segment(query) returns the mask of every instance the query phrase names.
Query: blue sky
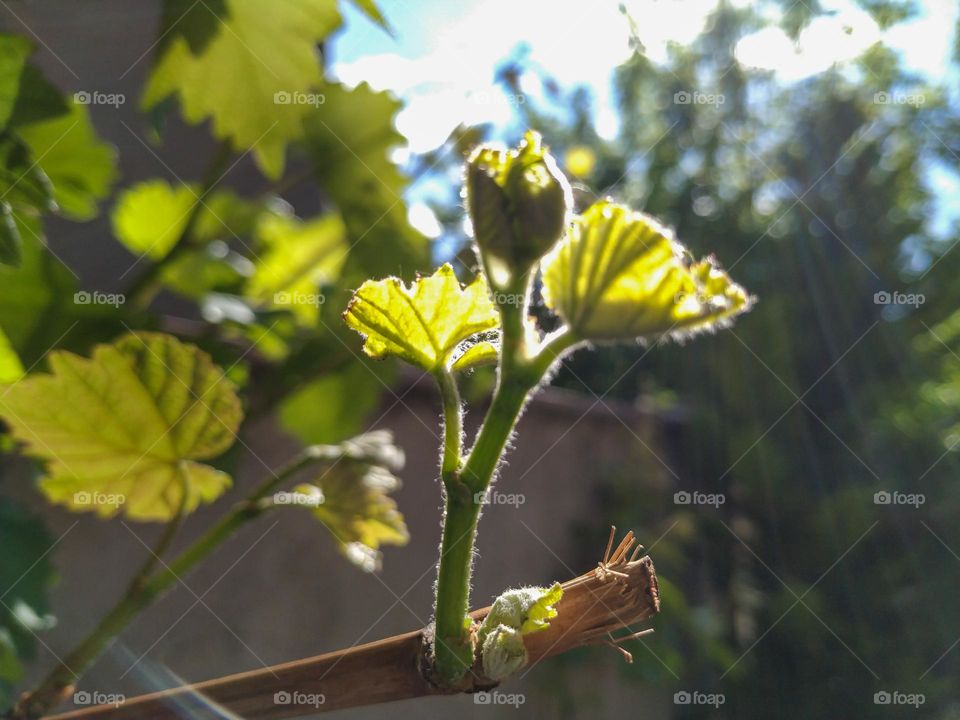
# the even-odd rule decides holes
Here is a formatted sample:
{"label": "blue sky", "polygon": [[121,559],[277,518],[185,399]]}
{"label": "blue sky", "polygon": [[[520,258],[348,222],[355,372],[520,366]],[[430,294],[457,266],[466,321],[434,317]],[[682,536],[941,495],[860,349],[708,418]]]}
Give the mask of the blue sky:
{"label": "blue sky", "polygon": [[[458,124],[508,124],[514,117],[514,101],[493,83],[496,66],[525,45],[528,59],[564,86],[587,84],[593,93],[598,131],[610,138],[618,131],[611,82],[613,69],[630,55],[628,24],[619,10],[620,0],[456,0],[419,0],[415,3],[380,1],[381,8],[394,30],[392,38],[348,5],[345,28],[333,45],[333,74],[350,85],[366,80],[377,89],[390,89],[407,102],[397,121],[397,127],[409,140],[411,152],[423,152],[441,144]],[[821,0],[833,14],[813,20],[796,43],[774,26],[742,39],[736,54],[742,65],[772,70],[784,84],[796,81],[853,59],[878,40],[900,51],[905,67],[935,82],[947,80],[950,87],[958,86],[958,77],[943,77],[950,65],[951,44],[960,4],[949,0],[921,0],[919,15],[884,32],[853,0]],[[699,33],[718,0],[624,0],[624,4],[637,23],[639,37],[653,61],[664,59],[669,42],[690,43]],[[960,185],[955,174],[942,168],[932,168],[928,181],[941,198],[960,197]],[[523,94],[536,101],[542,90],[532,76],[524,79]],[[730,0],[737,5],[750,5],[750,0]],[[938,218],[937,226],[946,228],[946,218]]]}

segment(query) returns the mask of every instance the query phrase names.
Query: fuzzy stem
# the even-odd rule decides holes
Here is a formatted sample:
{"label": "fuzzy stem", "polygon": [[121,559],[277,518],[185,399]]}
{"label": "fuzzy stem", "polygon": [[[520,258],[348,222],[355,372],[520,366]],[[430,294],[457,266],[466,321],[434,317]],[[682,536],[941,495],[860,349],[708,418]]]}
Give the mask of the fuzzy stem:
{"label": "fuzzy stem", "polygon": [[96,660],[112,639],[159,596],[203,560],[240,526],[262,514],[269,507],[259,502],[306,465],[314,461],[328,459],[311,448],[307,448],[289,464],[264,483],[173,561],[152,574],[161,554],[172,538],[170,528],[165,532],[160,544],[134,578],[123,597],[101,620],[92,632],[52,670],[36,689],[24,696],[13,712],[12,717],[23,720],[40,717],[61,701],[70,690],[78,677]]}
{"label": "fuzzy stem", "polygon": [[[561,331],[547,340],[531,358],[525,331],[526,303],[499,306],[502,323],[502,343],[498,381],[491,404],[473,446],[460,471],[456,483],[446,483],[446,503],[436,592],[435,613],[436,630],[434,668],[439,683],[448,687],[456,686],[473,663],[473,646],[466,617],[469,605],[474,542],[483,499],[490,485],[514,428],[531,393],[559,357],[576,342],[569,332]],[[523,278],[512,289],[529,295],[529,278]]]}

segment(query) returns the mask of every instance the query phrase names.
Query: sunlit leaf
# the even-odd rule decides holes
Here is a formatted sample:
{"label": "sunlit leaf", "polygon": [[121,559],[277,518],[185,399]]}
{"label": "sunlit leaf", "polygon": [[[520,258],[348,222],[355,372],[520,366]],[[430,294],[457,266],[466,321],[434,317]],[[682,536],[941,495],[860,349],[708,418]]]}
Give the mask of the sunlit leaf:
{"label": "sunlit leaf", "polygon": [[337,83],[328,83],[321,88],[326,101],[305,119],[305,142],[313,162],[317,180],[336,205],[346,224],[351,243],[350,263],[360,279],[398,273],[402,269],[419,267],[428,260],[427,239],[409,225],[403,194],[409,182],[394,160],[394,150],[406,144],[406,139],[394,128],[394,119],[403,104],[389,92],[376,92],[363,82],[353,89]]}
{"label": "sunlit leaf", "polygon": [[217,498],[231,483],[228,475],[198,461],[217,457],[232,444],[243,412],[232,384],[204,352],[169,335],[142,333],[127,335],[114,344],[97,346],[89,359],[62,351],[52,352],[48,358],[50,373],[36,373],[0,391],[0,412],[28,453],[47,462],[47,474],[40,487],[50,500],[77,512],[92,511],[105,518],[121,512],[133,520],[166,520],[182,507],[186,513]]}
{"label": "sunlit leaf", "polygon": [[256,235],[261,244],[253,274],[247,285],[246,293],[248,297],[265,305],[290,310],[303,324],[316,324],[319,306],[325,302],[325,297],[318,288],[336,278],[346,259],[349,250],[344,224],[338,215],[332,213],[305,221],[292,217],[276,215],[265,216],[258,225]]}
{"label": "sunlit leaf", "polygon": [[311,483],[298,486],[295,491],[302,499],[299,505],[309,507],[315,516],[334,536],[340,549],[349,560],[364,570],[373,571],[380,568],[380,547],[384,545],[405,545],[409,540],[409,534],[403,518],[390,494],[399,489],[400,481],[390,472],[399,470],[403,463],[403,454],[393,443],[391,433],[379,431],[360,436],[342,444],[343,455],[337,460],[318,478]]}
{"label": "sunlit leaf", "polygon": [[156,261],[165,257],[185,228],[196,197],[195,190],[182,185],[175,187],[162,180],[151,180],[137,185],[124,191],[119,197],[111,217],[115,236],[135,255],[144,255]]}
{"label": "sunlit leaf", "polygon": [[452,365],[452,370],[456,372],[461,372],[474,369],[478,367],[497,364],[499,356],[499,348],[494,343],[487,341],[483,341],[471,345],[465,349],[463,353],[459,355]]}
{"label": "sunlit leaf", "polygon": [[409,287],[397,278],[365,282],[355,293],[345,314],[346,324],[366,336],[363,350],[371,357],[382,358],[392,354],[428,371],[446,368],[459,344],[480,332],[496,328],[499,318],[482,275],[465,288],[461,286],[451,266],[446,263],[432,275],[419,278]]}
{"label": "sunlit leaf", "polygon": [[544,297],[546,304],[561,316],[578,336],[584,339],[603,340],[658,337],[664,335],[680,337],[724,325],[751,306],[752,300],[743,288],[735,283],[709,258],[698,262],[672,237],[672,233],[649,216],[609,202],[598,202],[576,218],[565,239],[543,260]]}
{"label": "sunlit leaf", "polygon": [[23,374],[24,370],[21,362],[5,333],[0,328],[0,384],[5,384],[18,380]]}
{"label": "sunlit leaf", "polygon": [[[236,149],[251,149],[261,170],[272,179],[282,175],[286,143],[303,136],[302,121],[321,101],[316,89],[323,79],[317,47],[341,22],[336,0],[221,0],[221,2],[185,8],[190,11],[179,15],[168,10],[164,38],[145,90],[142,105],[149,110],[170,95],[177,94],[186,121],[196,124],[210,118],[215,136],[231,140]],[[187,5],[180,0],[167,0],[176,4]]]}

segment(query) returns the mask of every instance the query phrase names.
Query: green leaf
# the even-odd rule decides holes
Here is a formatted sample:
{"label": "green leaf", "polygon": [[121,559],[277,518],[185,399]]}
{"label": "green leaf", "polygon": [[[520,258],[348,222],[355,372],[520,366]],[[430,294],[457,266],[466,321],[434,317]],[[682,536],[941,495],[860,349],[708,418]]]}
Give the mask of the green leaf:
{"label": "green leaf", "polygon": [[381,366],[369,368],[364,361],[355,361],[339,372],[325,373],[317,379],[301,385],[283,400],[279,408],[279,419],[282,426],[305,444],[338,442],[360,431],[364,421],[377,406],[385,387],[385,381],[380,378],[384,371]]}
{"label": "green leaf", "polygon": [[230,140],[237,149],[251,149],[263,173],[274,179],[283,173],[286,144],[303,136],[303,119],[315,111],[321,97],[314,92],[323,81],[317,47],[342,21],[335,0],[223,0],[218,7],[200,6],[178,16],[168,9],[165,17],[174,19],[166,28],[166,35],[148,81],[141,105],[148,110],[173,94],[178,95],[185,120],[195,125],[209,118],[216,137]]}
{"label": "green leaf", "polygon": [[196,461],[217,457],[232,444],[243,413],[235,389],[206,353],[167,334],[143,333],[126,335],[114,344],[96,346],[89,360],[61,350],[49,354],[50,374],[34,374],[8,387],[0,396],[0,413],[8,422],[15,437],[25,444],[26,452],[47,462],[48,473],[40,487],[51,502],[62,504],[74,511],[93,511],[105,518],[121,512],[132,520],[168,520],[182,507],[185,513],[217,498],[231,483],[228,475]]}
{"label": "green leaf", "polygon": [[0,384],[10,383],[20,379],[24,375],[24,370],[20,360],[5,333],[0,328]]}
{"label": "green leaf", "polygon": [[58,88],[49,82],[38,68],[28,64],[23,69],[19,83],[19,92],[11,115],[9,119],[9,127],[14,129],[31,124],[51,119],[68,113],[69,107],[67,100]]}
{"label": "green leaf", "polygon": [[499,347],[492,342],[488,341],[483,341],[471,345],[464,350],[454,362],[451,369],[455,372],[461,372],[470,370],[483,366],[494,365],[498,362],[499,356]]}
{"label": "green leaf", "polygon": [[417,267],[428,260],[427,239],[409,225],[406,204],[401,200],[409,181],[392,159],[392,150],[406,144],[406,140],[394,127],[394,119],[403,104],[389,93],[373,91],[365,82],[352,89],[338,83],[328,83],[321,88],[326,101],[307,117],[304,124],[307,148],[313,160],[316,179],[337,205],[347,227],[352,247],[350,259],[360,279],[397,273],[400,267]]}
{"label": "green leaf", "polygon": [[544,299],[548,307],[556,311],[578,337],[590,340],[608,340],[670,336],[681,338],[705,330],[723,326],[752,305],[753,299],[716,266],[712,257],[696,262],[670,232],[651,217],[604,200],[595,204],[575,220],[566,237],[543,261]]}
{"label": "green leaf", "polygon": [[97,215],[97,202],[108,195],[116,174],[116,154],[115,149],[99,140],[90,121],[86,107],[72,103],[67,114],[18,127],[18,135],[29,148],[38,168],[43,171],[53,184],[55,200],[61,212],[69,218],[82,221],[91,219]]}
{"label": "green leaf", "polygon": [[342,444],[342,456],[314,482],[298,486],[293,492],[301,497],[299,502],[288,497],[280,496],[290,504],[310,508],[315,517],[322,522],[335,538],[341,551],[352,562],[366,571],[379,570],[382,545],[405,545],[409,540],[409,534],[403,518],[389,494],[399,489],[400,481],[391,473],[402,466],[402,452],[393,445],[392,435],[388,432],[378,431],[360,436]]}
{"label": "green leaf", "polygon": [[451,266],[446,263],[431,276],[418,278],[410,288],[397,278],[365,282],[355,293],[345,313],[347,325],[365,336],[364,350],[368,356],[379,359],[392,354],[431,372],[449,367],[450,360],[460,344],[478,333],[494,329],[498,324],[498,317],[483,277],[479,276],[466,288],[461,287]]}
{"label": "green leaf", "polygon": [[22,261],[22,242],[11,205],[4,201],[0,201],[0,264],[9,265],[15,267],[19,267]]}
{"label": "green leaf", "polygon": [[263,217],[257,227],[256,234],[262,246],[253,274],[247,283],[246,296],[266,306],[289,310],[305,325],[317,324],[319,306],[326,301],[318,287],[334,280],[345,262],[349,248],[344,225],[339,215],[330,213],[304,222],[294,217],[271,215]]}
{"label": "green leaf", "polygon": [[2,195],[3,201],[9,203],[14,209],[35,214],[56,210],[57,206],[54,197],[54,190],[49,179],[31,155],[30,149],[13,134],[0,135],[0,185],[3,189]]}
{"label": "green leaf", "polygon": [[15,218],[18,235],[23,237],[22,264],[18,269],[0,266],[0,326],[26,365],[31,365],[43,356],[54,343],[61,344],[74,338],[69,331],[76,321],[70,314],[78,308],[72,303],[76,289],[75,279],[67,268],[45,248],[40,237],[41,228],[37,218],[18,213]]}
{"label": "green leaf", "polygon": [[166,256],[185,228],[196,199],[195,190],[183,185],[175,188],[163,180],[150,180],[133,186],[120,194],[111,216],[114,234],[135,255],[145,255],[151,259],[158,260]]}
{"label": "green leaf", "polygon": [[33,50],[32,45],[27,39],[16,35],[0,34],[0,129],[4,128],[9,120],[14,108],[20,89],[20,80],[27,58]]}
{"label": "green leaf", "polygon": [[559,602],[563,594],[562,586],[555,582],[550,588],[526,587],[507,591],[496,598],[478,631],[478,640],[481,646],[484,674],[495,680],[502,680],[526,665],[528,659],[522,636],[547,629],[550,620],[556,617],[558,613],[554,606]]}
{"label": "green leaf", "polygon": [[554,605],[562,598],[563,592],[562,586],[555,582],[550,588],[526,587],[507,591],[496,598],[479,631],[482,636],[496,627],[503,625],[519,631],[524,635],[543,630],[549,626],[549,621],[558,615]]}

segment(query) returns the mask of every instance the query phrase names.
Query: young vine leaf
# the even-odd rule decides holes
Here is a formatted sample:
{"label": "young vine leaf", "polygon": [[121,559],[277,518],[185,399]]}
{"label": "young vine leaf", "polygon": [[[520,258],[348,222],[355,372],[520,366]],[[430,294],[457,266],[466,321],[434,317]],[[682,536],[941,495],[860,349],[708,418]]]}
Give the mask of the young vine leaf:
{"label": "young vine leaf", "polygon": [[180,511],[187,512],[220,496],[231,484],[229,475],[199,461],[219,456],[232,444],[243,413],[234,386],[206,353],[169,335],[154,333],[128,334],[113,344],[96,346],[89,359],[60,350],[49,354],[50,374],[36,373],[0,390],[0,414],[10,426],[14,437],[25,444],[27,453],[47,462],[47,474],[39,484],[48,499],[77,512],[92,511],[105,518],[122,512],[128,519],[142,521],[169,520]]}
{"label": "young vine leaf", "polygon": [[502,680],[527,664],[527,654],[523,640],[523,636],[549,628],[549,620],[557,616],[556,604],[563,596],[562,586],[555,582],[550,588],[528,587],[506,591],[496,599],[478,631],[484,674],[494,680]]}
{"label": "young vine leaf", "polygon": [[[336,0],[217,0],[194,8],[181,0],[166,0],[166,19],[160,53],[149,78],[142,104],[146,110],[154,107],[170,95],[178,95],[185,120],[195,124],[211,118],[214,135],[231,141],[238,148],[251,148],[262,173],[275,180],[283,173],[286,144],[303,136],[303,120],[321,101],[316,89],[323,79],[316,46],[342,23]],[[172,8],[184,6],[179,14]]]}
{"label": "young vine leaf", "polygon": [[448,370],[460,344],[477,334],[498,327],[498,316],[485,281],[481,275],[466,287],[462,287],[449,264],[445,264],[432,275],[418,278],[410,288],[397,278],[365,282],[355,293],[344,315],[347,325],[365,336],[364,350],[369,356],[379,359],[390,355],[399,357],[429,372]]}
{"label": "young vine leaf", "polygon": [[298,486],[294,491],[299,499],[292,504],[311,508],[313,514],[333,535],[340,550],[348,560],[365,571],[371,572],[380,569],[381,556],[380,545],[407,545],[409,534],[403,518],[390,494],[400,488],[400,480],[382,466],[347,461],[338,463],[330,468],[312,483]]}
{"label": "young vine leaf", "polygon": [[549,307],[557,312],[579,338],[587,340],[650,339],[665,335],[681,337],[724,325],[737,315],[749,309],[754,300],[709,258],[698,262],[672,236],[671,232],[647,215],[608,201],[602,201],[593,205],[575,219],[564,239],[543,261],[544,300]]}

